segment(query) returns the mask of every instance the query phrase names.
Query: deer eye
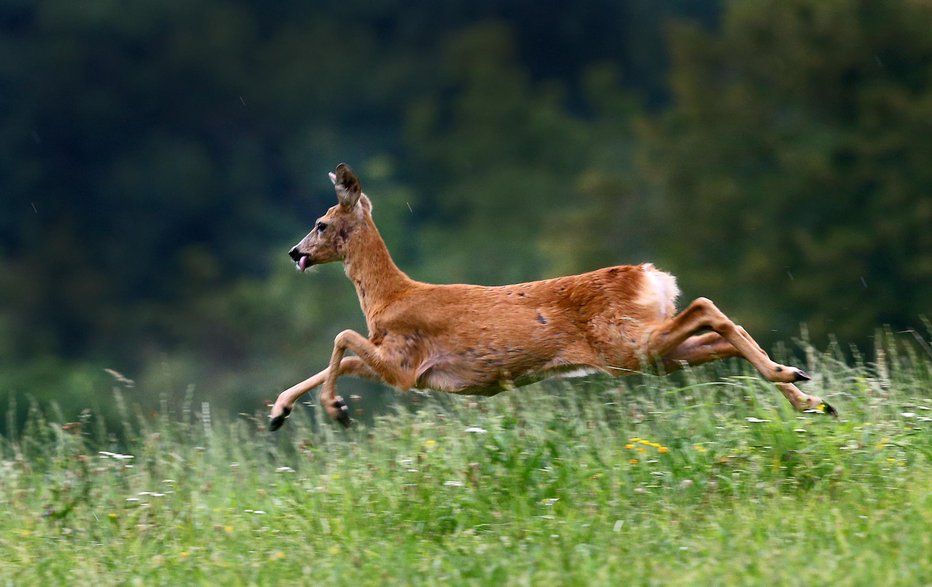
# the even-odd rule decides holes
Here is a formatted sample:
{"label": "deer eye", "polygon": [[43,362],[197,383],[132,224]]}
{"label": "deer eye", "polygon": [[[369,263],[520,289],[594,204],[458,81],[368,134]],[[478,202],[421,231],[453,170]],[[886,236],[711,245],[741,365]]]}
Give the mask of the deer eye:
{"label": "deer eye", "polygon": [[323,232],[327,229],[328,225],[323,222],[319,222],[316,224],[316,228],[318,232]]}

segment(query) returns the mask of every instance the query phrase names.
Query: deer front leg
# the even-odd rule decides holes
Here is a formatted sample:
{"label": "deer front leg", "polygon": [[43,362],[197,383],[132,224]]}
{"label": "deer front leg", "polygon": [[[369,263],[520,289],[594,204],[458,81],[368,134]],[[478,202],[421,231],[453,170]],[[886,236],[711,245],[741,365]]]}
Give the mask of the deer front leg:
{"label": "deer front leg", "polygon": [[[272,431],[278,430],[283,424],[292,411],[294,405],[300,397],[309,392],[324,382],[330,370],[329,367],[303,381],[282,392],[278,397],[271,410],[269,428]],[[339,375],[349,375],[372,380],[379,380],[378,376],[357,357],[344,357],[340,363],[339,370]]]}
{"label": "deer front leg", "polygon": [[341,397],[336,394],[336,380],[340,374],[335,366],[340,365],[347,350],[356,354],[358,359],[379,379],[390,385],[403,389],[408,389],[414,386],[416,379],[415,372],[411,369],[404,369],[385,359],[383,348],[374,344],[366,338],[352,330],[345,330],[336,336],[333,352],[320,397],[320,402],[330,417],[338,421],[345,426],[349,426],[350,422],[347,406]]}

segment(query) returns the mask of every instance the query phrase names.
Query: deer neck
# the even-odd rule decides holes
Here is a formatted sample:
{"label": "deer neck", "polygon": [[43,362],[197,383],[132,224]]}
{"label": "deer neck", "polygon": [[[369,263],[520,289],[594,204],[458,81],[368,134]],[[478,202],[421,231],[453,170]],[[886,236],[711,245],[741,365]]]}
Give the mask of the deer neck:
{"label": "deer neck", "polygon": [[399,269],[392,259],[386,246],[374,224],[370,221],[364,228],[359,230],[348,243],[344,256],[344,267],[346,274],[355,286],[362,310],[370,327],[375,314],[396,298],[414,282]]}

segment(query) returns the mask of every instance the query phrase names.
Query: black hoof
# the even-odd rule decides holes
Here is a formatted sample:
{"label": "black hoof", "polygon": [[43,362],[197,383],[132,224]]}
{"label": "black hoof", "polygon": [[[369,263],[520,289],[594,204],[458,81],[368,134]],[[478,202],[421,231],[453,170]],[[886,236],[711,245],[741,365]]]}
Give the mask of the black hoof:
{"label": "black hoof", "polygon": [[838,414],[837,410],[826,402],[824,401],[815,408],[804,410],[804,413],[810,413],[827,415],[838,418]]}
{"label": "black hoof", "polygon": [[331,405],[338,410],[339,410],[336,419],[344,428],[350,428],[352,421],[349,415],[349,409],[347,405],[341,397],[337,397]]}
{"label": "black hoof", "polygon": [[805,372],[799,369],[795,369],[795,374],[796,378],[795,379],[796,382],[803,381],[808,381],[812,378]]}
{"label": "black hoof", "polygon": [[284,423],[286,419],[291,413],[291,408],[284,408],[283,412],[277,416],[270,419],[269,426],[270,431],[277,431]]}

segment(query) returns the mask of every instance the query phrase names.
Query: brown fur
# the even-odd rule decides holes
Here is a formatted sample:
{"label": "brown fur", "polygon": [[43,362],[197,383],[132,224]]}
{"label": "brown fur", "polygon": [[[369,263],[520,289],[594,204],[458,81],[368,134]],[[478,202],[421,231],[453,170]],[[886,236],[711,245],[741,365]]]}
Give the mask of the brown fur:
{"label": "brown fur", "polygon": [[577,275],[506,286],[438,285],[413,281],[395,265],[371,217],[371,205],[352,170],[342,163],[331,176],[339,202],[317,221],[313,230],[289,253],[300,268],[339,260],[344,263],[346,273],[355,286],[369,331],[368,338],[347,329],[337,336],[329,367],[280,394],[271,411],[272,429],[279,428],[299,397],[323,383],[320,401],[331,417],[348,424],[346,407],[334,387],[339,375],[352,375],[381,381],[401,389],[422,388],[462,394],[490,395],[548,377],[580,371],[624,375],[658,362],[668,370],[734,356],[746,358],[769,380],[775,382],[796,409],[829,408],[817,397],[804,394],[792,383],[809,377],[797,368],[775,364],[750,336],[703,297],[675,317],[676,279],[649,264],[611,267]]}

